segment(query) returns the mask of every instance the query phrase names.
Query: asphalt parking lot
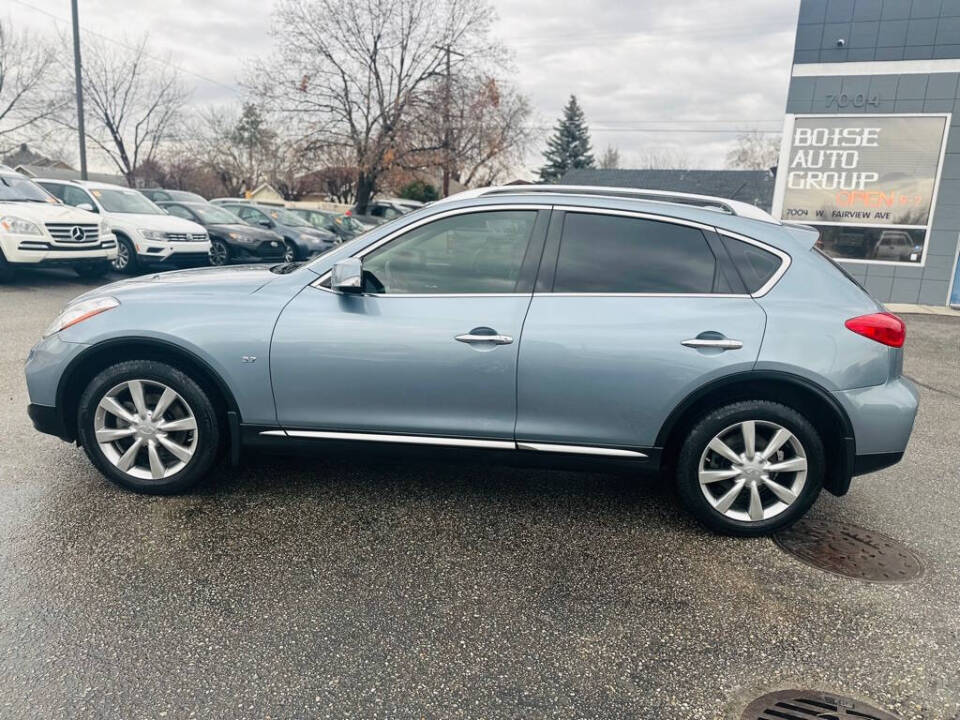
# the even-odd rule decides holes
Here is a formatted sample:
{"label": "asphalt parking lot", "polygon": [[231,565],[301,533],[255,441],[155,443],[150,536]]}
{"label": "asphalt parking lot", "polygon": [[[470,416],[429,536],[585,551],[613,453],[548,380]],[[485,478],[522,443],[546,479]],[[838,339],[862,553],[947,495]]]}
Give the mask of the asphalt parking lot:
{"label": "asphalt parking lot", "polygon": [[921,409],[907,456],[899,466],[856,480],[847,498],[822,495],[811,517],[852,522],[894,536],[922,556],[927,572],[910,585],[878,585],[840,578],[796,562],[768,539],[744,540],[711,536],[680,511],[668,486],[627,477],[365,458],[254,459],[239,470],[223,466],[197,493],[173,498],[144,497],[122,491],[100,478],[79,449],[33,431],[28,420],[22,366],[29,348],[66,300],[90,287],[66,272],[36,272],[0,290],[0,718],[676,718],[680,720],[736,718],[750,699],[772,688],[820,688],[866,698],[906,719],[954,720],[960,704],[960,320],[909,315],[906,372],[921,384]]}

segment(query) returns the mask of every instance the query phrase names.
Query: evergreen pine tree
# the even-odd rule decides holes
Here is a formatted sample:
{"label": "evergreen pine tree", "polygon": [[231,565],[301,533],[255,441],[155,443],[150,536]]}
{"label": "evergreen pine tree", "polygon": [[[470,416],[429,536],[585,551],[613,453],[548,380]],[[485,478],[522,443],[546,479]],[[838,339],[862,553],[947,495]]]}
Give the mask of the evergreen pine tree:
{"label": "evergreen pine tree", "polygon": [[577,101],[575,96],[571,95],[570,99],[563,110],[563,114],[556,127],[553,136],[549,138],[544,156],[546,163],[539,171],[542,182],[558,182],[569,169],[594,168],[594,159],[591,153],[590,137],[584,114]]}

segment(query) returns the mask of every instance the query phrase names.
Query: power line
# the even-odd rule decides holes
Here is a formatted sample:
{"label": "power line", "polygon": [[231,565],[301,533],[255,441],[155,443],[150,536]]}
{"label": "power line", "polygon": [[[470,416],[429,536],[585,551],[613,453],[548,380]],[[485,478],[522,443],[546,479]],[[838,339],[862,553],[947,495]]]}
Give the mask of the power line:
{"label": "power line", "polygon": [[[178,64],[173,63],[166,59],[142,52],[143,56],[166,67],[172,65],[182,72],[211,84],[219,86],[238,95],[242,95],[238,88],[189,70]],[[50,12],[37,7],[23,0],[12,0],[12,2],[49,17],[61,24],[70,25],[71,21]],[[140,49],[88,28],[80,27],[85,34],[92,35],[131,51],[140,52]]]}

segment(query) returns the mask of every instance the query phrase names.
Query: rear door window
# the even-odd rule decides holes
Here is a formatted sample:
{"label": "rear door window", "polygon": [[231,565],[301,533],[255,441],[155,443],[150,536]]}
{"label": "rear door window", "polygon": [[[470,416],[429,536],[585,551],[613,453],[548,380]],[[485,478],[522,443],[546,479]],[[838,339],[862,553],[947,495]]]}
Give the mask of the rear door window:
{"label": "rear door window", "polygon": [[567,213],[564,222],[553,288],[556,293],[629,293],[704,294],[727,291],[725,283],[718,282],[717,261],[703,233],[694,227],[633,217],[580,213]]}

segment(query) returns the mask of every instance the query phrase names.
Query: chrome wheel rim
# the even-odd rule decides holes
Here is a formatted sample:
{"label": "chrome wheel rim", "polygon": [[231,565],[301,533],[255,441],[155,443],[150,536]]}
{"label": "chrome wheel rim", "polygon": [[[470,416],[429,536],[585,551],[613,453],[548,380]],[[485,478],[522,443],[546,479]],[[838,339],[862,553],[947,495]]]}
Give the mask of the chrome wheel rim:
{"label": "chrome wheel rim", "polygon": [[771,519],[788,509],[799,498],[806,480],[807,460],[803,446],[795,435],[784,427],[770,421],[748,420],[727,427],[710,441],[701,456],[698,471],[698,478],[701,491],[713,509],[729,519],[745,522],[759,522]]}
{"label": "chrome wheel rim", "polygon": [[117,256],[112,262],[114,269],[122,271],[127,267],[129,260],[129,251],[124,242],[118,242],[117,252]]}
{"label": "chrome wheel rim", "polygon": [[226,246],[220,242],[214,242],[211,246],[209,254],[210,254],[210,260],[212,265],[222,265],[226,264],[228,257],[228,252]]}
{"label": "chrome wheel rim", "polygon": [[293,262],[296,257],[296,251],[292,244],[286,242],[285,246],[283,258],[284,262]]}
{"label": "chrome wheel rim", "polygon": [[101,398],[94,415],[94,428],[96,440],[102,453],[118,470],[138,479],[151,480],[162,480],[182,471],[194,456],[198,441],[197,422],[193,411],[181,395],[165,384],[156,381],[136,379],[123,382],[113,387]]}

